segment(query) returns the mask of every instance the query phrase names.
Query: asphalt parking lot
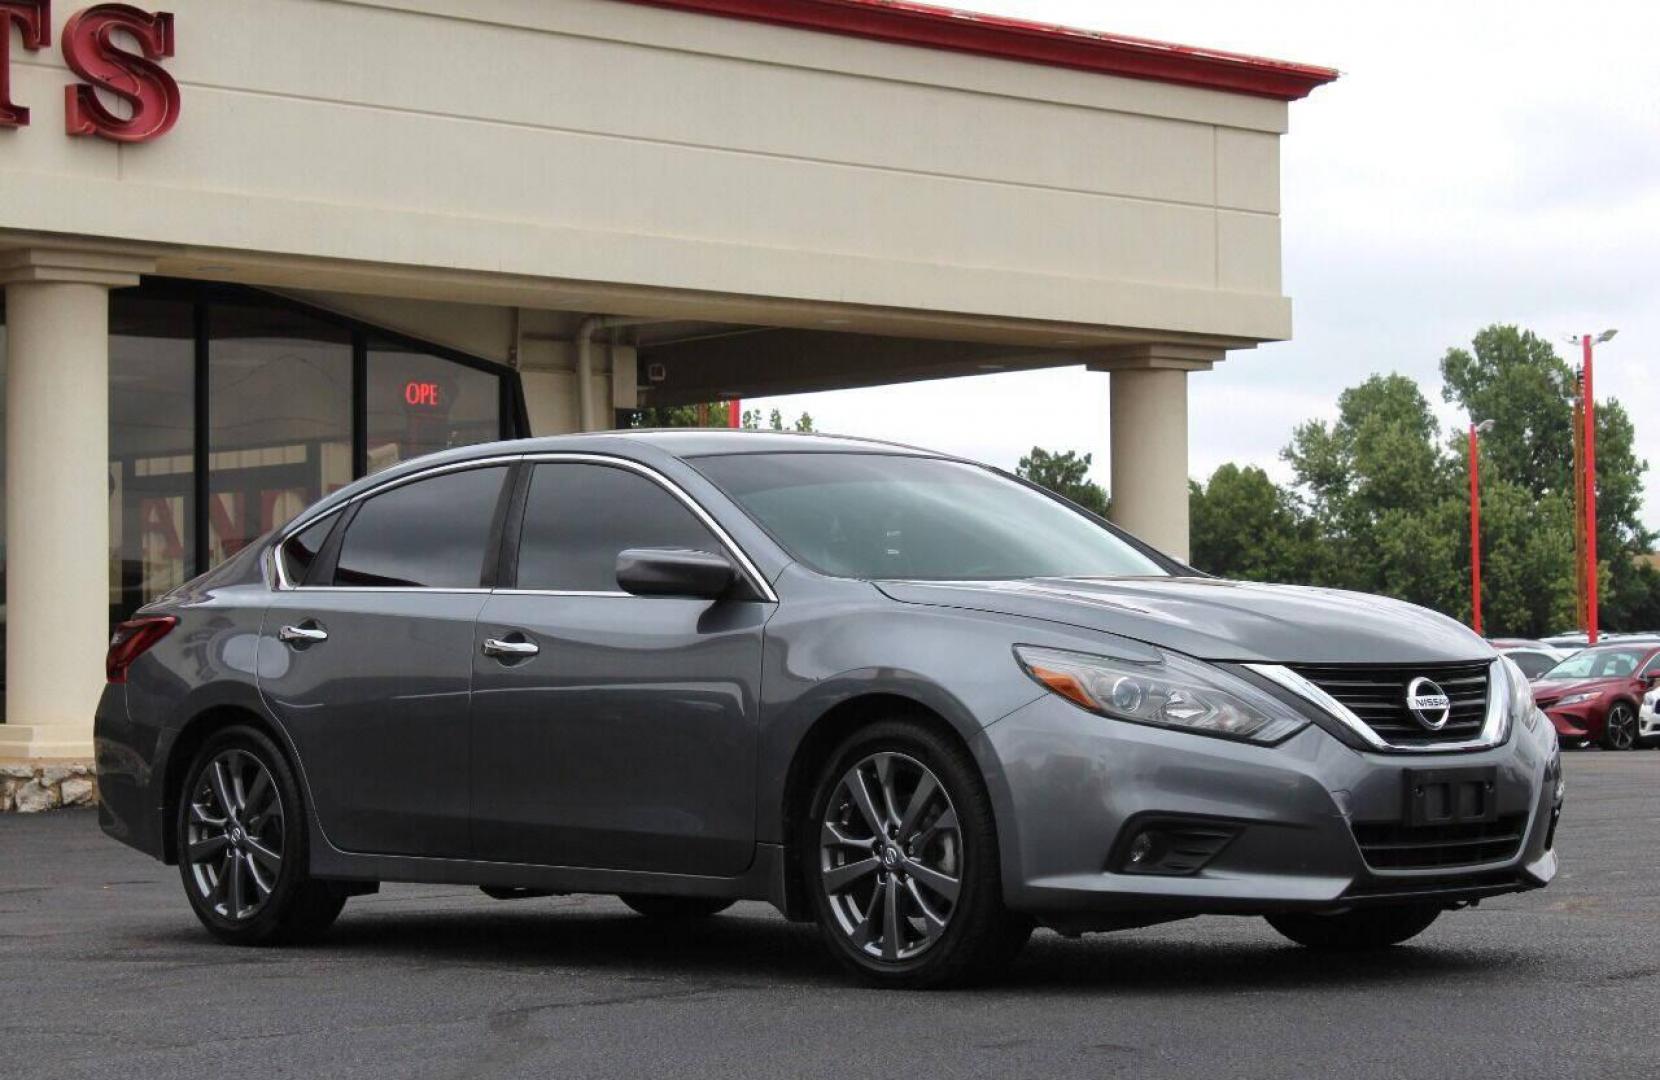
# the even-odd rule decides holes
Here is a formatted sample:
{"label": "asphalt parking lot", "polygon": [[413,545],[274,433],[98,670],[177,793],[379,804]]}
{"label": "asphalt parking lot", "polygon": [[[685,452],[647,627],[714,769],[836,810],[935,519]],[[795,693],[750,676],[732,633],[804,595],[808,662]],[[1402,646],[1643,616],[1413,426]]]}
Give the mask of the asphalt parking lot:
{"label": "asphalt parking lot", "polygon": [[1565,871],[1552,888],[1446,916],[1413,945],[1369,958],[1321,958],[1283,943],[1262,921],[1213,918],[1073,941],[1040,933],[1004,984],[976,991],[928,994],[878,992],[850,985],[821,952],[814,932],[749,903],[692,929],[651,925],[609,898],[577,897],[498,902],[460,887],[388,886],[380,895],[354,899],[326,944],[298,950],[240,950],[212,944],[187,910],[176,873],[104,838],[90,812],[0,816],[0,1055],[12,1076],[623,1077],[1105,1077],[1653,1077],[1660,1074],[1660,752],[1569,755],[1569,806],[1559,836]]}

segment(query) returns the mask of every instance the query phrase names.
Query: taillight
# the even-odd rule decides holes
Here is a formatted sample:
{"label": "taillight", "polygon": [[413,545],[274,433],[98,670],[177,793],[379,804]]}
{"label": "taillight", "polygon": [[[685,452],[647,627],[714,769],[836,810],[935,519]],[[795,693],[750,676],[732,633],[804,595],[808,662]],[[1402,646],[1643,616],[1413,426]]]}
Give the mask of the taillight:
{"label": "taillight", "polygon": [[174,615],[140,617],[119,624],[112,637],[106,657],[106,676],[109,683],[126,683],[129,667],[143,654],[170,632],[178,621]]}

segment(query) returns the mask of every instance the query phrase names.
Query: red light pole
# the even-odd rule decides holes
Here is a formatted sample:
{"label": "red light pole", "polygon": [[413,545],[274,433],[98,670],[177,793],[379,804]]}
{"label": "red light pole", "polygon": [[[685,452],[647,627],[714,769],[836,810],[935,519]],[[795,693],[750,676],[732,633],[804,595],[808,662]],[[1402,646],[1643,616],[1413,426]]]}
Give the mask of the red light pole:
{"label": "red light pole", "polygon": [[1579,336],[1583,357],[1583,388],[1582,395],[1584,422],[1583,445],[1584,475],[1578,479],[1583,486],[1585,511],[1586,607],[1588,645],[1595,645],[1598,640],[1598,597],[1595,465],[1595,417],[1593,383],[1593,346],[1611,340],[1618,331],[1609,328],[1594,337],[1588,334]]}
{"label": "red light pole", "polygon": [[1494,421],[1490,419],[1477,424],[1472,422],[1468,428],[1468,464],[1470,495],[1470,526],[1472,593],[1472,628],[1478,635],[1482,633],[1480,520],[1478,434],[1487,432],[1493,427]]}

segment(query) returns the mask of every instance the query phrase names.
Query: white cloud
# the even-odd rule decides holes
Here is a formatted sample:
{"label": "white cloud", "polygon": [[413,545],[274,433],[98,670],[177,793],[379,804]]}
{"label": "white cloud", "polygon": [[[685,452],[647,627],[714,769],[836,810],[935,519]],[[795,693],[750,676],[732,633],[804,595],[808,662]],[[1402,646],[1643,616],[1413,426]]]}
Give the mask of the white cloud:
{"label": "white cloud", "polygon": [[[1461,421],[1440,403],[1437,364],[1442,353],[1490,322],[1516,322],[1556,341],[1571,333],[1617,325],[1622,335],[1598,354],[1597,396],[1619,398],[1636,420],[1639,453],[1653,463],[1644,506],[1650,527],[1660,529],[1660,173],[1660,75],[1651,48],[1660,35],[1660,5],[1602,0],[1561,3],[1429,2],[1366,6],[1305,0],[1194,0],[1156,4],[1103,3],[1098,0],[959,0],[961,7],[1334,66],[1344,75],[1291,108],[1292,131],[1282,147],[1285,287],[1295,301],[1295,340],[1240,354],[1191,382],[1191,469],[1201,477],[1226,460],[1257,463],[1284,477],[1276,456],[1296,421],[1334,413],[1336,393],[1374,371],[1400,370],[1420,380],[1448,423]],[[1010,465],[1032,444],[1094,452],[1098,480],[1107,479],[1106,376],[1068,369],[773,399],[755,404],[813,413],[824,429],[906,440]]]}

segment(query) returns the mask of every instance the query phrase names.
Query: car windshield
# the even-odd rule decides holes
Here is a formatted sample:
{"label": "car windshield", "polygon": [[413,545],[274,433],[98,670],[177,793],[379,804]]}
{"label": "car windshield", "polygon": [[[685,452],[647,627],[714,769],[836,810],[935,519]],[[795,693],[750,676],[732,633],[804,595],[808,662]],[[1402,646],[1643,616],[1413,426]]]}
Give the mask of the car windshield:
{"label": "car windshield", "polygon": [[1610,646],[1584,649],[1565,659],[1545,674],[1542,678],[1557,680],[1565,679],[1612,678],[1631,675],[1653,649],[1652,645],[1639,648]]}
{"label": "car windshield", "polygon": [[872,580],[995,580],[1053,577],[1166,576],[1165,568],[1093,519],[1040,492],[979,466],[939,459],[876,453],[787,452],[701,456],[691,462],[729,495],[797,559],[826,574]]}

